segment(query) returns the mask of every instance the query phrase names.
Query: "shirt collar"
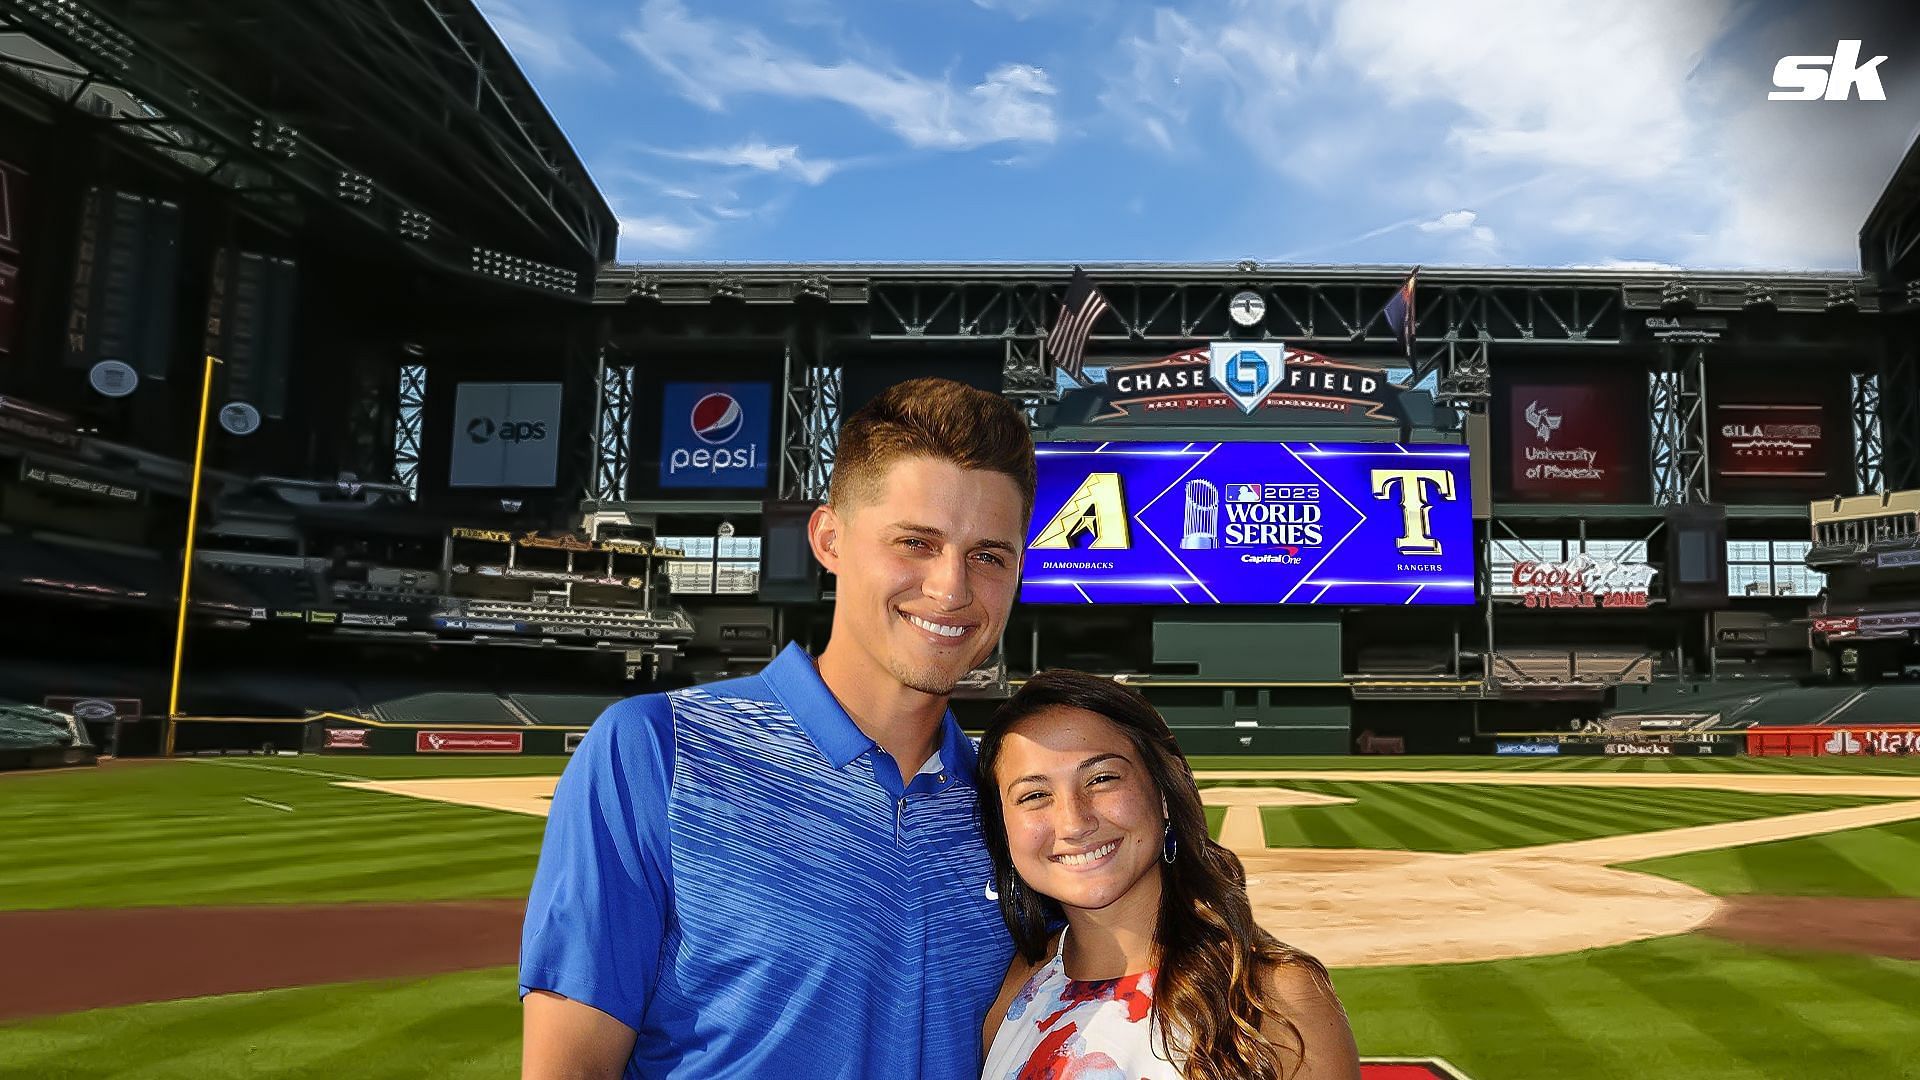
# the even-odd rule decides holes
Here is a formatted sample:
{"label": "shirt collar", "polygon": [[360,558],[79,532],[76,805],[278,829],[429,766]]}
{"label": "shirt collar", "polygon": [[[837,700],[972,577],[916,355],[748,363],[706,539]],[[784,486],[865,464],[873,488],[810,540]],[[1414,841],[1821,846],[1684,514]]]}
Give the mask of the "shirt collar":
{"label": "shirt collar", "polygon": [[[790,642],[761,673],[771,690],[830,764],[839,770],[875,748],[876,744],[856,725],[821,678],[813,658],[796,642]],[[975,773],[975,749],[949,708],[943,717],[941,743],[937,752],[941,768],[950,778],[972,783]]]}

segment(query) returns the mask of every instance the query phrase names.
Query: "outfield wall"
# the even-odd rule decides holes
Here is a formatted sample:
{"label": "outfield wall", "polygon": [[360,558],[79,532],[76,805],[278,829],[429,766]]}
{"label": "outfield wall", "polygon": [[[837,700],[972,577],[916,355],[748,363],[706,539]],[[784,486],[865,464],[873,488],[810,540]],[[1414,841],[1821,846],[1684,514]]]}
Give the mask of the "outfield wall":
{"label": "outfield wall", "polygon": [[1824,726],[1752,728],[1745,731],[1747,753],[1759,756],[1920,756],[1920,725],[1844,727]]}

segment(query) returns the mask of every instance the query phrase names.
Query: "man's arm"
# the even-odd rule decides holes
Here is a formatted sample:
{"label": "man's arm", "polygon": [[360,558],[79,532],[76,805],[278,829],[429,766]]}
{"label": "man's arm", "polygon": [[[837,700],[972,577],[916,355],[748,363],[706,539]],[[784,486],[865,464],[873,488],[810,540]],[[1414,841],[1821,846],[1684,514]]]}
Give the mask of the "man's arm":
{"label": "man's arm", "polygon": [[523,1024],[524,1042],[521,1080],[618,1080],[633,1049],[636,1031],[600,1010],[544,990],[531,990],[523,999]]}
{"label": "man's arm", "polygon": [[589,730],[556,786],[523,930],[519,983],[523,1000],[524,1076],[535,1078],[618,1078],[632,1052],[657,980],[669,920],[670,894],[666,807],[672,771],[673,720],[670,703],[662,696],[652,695],[615,704]]}

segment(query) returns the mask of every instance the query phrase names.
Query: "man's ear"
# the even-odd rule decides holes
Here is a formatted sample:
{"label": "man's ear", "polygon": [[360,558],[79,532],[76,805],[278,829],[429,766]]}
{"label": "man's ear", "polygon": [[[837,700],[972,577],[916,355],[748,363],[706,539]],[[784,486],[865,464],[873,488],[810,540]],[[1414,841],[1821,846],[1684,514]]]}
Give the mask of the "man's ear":
{"label": "man's ear", "polygon": [[831,506],[823,504],[814,510],[809,520],[808,530],[810,546],[816,559],[828,572],[837,574],[840,560],[838,549],[843,522]]}

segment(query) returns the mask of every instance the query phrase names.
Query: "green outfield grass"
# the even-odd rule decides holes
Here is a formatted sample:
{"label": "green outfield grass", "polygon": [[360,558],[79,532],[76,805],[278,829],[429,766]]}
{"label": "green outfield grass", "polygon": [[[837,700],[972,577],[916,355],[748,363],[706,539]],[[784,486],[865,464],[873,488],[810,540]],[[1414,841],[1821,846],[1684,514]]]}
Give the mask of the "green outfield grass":
{"label": "green outfield grass", "polygon": [[1870,797],[1782,795],[1639,788],[1555,788],[1460,784],[1374,783],[1314,781],[1272,781],[1273,786],[1355,799],[1354,804],[1312,807],[1264,807],[1261,811],[1267,845],[1276,847],[1361,848],[1460,853],[1529,846],[1884,802]]}
{"label": "green outfield grass", "polygon": [[331,985],[157,1003],[58,1016],[0,1028],[0,1080],[224,1080],[267,1076],[303,1080],[339,1080],[343,1078],[432,1078],[436,1080],[505,1080],[518,1075],[520,1016],[513,968],[493,968],[431,978]]}
{"label": "green outfield grass", "polygon": [[[565,759],[321,758],[144,764],[0,779],[0,908],[520,896],[528,885],[543,825],[538,819],[335,788],[333,779],[534,774],[557,772]],[[1857,956],[1787,953],[1691,935],[1563,956],[1480,964],[1341,970],[1334,974],[1365,1054],[1446,1056],[1475,1080],[1648,1078],[1880,1080],[1920,1076],[1920,963]],[[0,1027],[0,1078],[215,1080],[246,1077],[511,1077],[517,1072],[519,1016],[512,969],[498,968],[425,979],[344,984],[99,1010]],[[1618,788],[1547,788],[1287,780],[1284,786],[1356,798],[1356,805],[1272,809],[1264,817],[1271,844],[1477,851],[1880,801],[1860,798]],[[1920,897],[1920,821],[1638,863],[1634,866],[1715,892]],[[1920,762],[1883,759],[1768,759],[1197,758],[1196,768],[1365,769],[1484,769],[1501,771],[1920,773]]]}
{"label": "green outfield grass", "polygon": [[1884,1080],[1920,1076],[1913,1048],[1920,1040],[1920,963],[1857,956],[1783,953],[1692,935],[1561,956],[1480,964],[1341,970],[1334,975],[1364,1054],[1437,1054],[1478,1080],[1642,1079],[1649,1080]]}
{"label": "green outfield grass", "polygon": [[[1717,895],[1758,894],[1865,897],[1920,897],[1920,819],[1793,840],[1776,841],[1626,864],[1627,868],[1677,879]],[[1915,1011],[1920,1014],[1920,998],[1916,998]]]}
{"label": "green outfield grass", "polygon": [[565,759],[454,761],[390,758],[338,761],[334,759],[182,761],[10,777],[0,781],[0,867],[5,867],[0,909],[484,898],[525,896],[545,823],[530,817],[334,787],[334,779],[555,772]]}

